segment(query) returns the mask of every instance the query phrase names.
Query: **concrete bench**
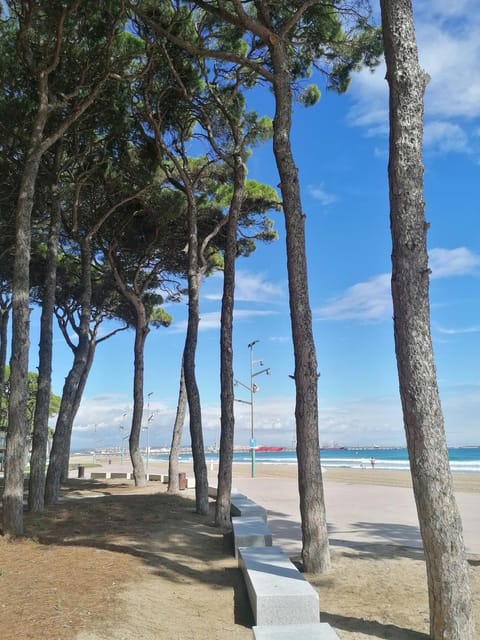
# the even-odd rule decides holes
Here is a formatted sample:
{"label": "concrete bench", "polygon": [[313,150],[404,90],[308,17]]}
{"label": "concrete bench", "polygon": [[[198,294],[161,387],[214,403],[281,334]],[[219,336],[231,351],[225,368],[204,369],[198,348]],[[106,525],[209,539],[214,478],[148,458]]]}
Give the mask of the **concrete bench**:
{"label": "concrete bench", "polygon": [[255,516],[248,516],[246,517],[233,517],[232,522],[234,542],[234,547],[235,557],[238,557],[238,547],[257,547],[272,546],[272,533],[262,518]]}
{"label": "concrete bench", "polygon": [[339,640],[338,636],[328,623],[315,623],[311,624],[295,624],[283,625],[261,626],[253,627],[253,638],[256,640]]}
{"label": "concrete bench", "polygon": [[231,516],[248,517],[260,517],[265,522],[267,522],[267,513],[266,509],[262,507],[241,493],[235,493],[231,492]]}
{"label": "concrete bench", "polygon": [[217,498],[217,487],[211,486],[209,484],[208,489],[208,497],[215,499]]}
{"label": "concrete bench", "polygon": [[154,474],[148,474],[148,480],[163,483],[168,483],[168,475],[162,474],[158,474],[152,473]]}
{"label": "concrete bench", "polygon": [[110,479],[110,472],[91,472],[90,477],[92,479]]}
{"label": "concrete bench", "polygon": [[279,546],[269,547],[243,547],[238,550],[239,558],[239,567],[242,569],[256,625],[285,625],[319,623],[320,619],[318,594],[283,552]]}
{"label": "concrete bench", "polygon": [[130,480],[131,478],[131,473],[127,472],[111,472],[110,474],[110,478],[113,479],[126,479]]}
{"label": "concrete bench", "polygon": [[[152,481],[156,481],[164,484],[168,484],[169,480],[169,474],[148,474],[148,480]],[[195,488],[195,478],[186,476],[186,488],[188,489]]]}

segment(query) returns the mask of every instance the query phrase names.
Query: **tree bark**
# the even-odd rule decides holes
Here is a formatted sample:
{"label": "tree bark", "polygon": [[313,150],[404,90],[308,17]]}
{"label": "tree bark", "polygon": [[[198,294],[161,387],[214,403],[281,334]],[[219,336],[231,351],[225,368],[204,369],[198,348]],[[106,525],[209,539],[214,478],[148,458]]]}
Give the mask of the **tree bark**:
{"label": "tree bark", "polygon": [[59,412],[57,418],[50,455],[50,459],[46,476],[45,493],[45,504],[53,504],[58,501],[61,483],[65,478],[65,461],[69,456],[70,441],[73,422],[78,406],[78,391],[83,373],[86,366],[89,347],[88,342],[78,346],[75,353],[74,362],[64,384]]}
{"label": "tree bark", "polygon": [[186,414],[187,402],[187,397],[184,372],[183,359],[182,360],[181,373],[180,377],[179,392],[175,422],[173,430],[172,439],[169,457],[169,476],[167,493],[176,495],[179,491],[179,480],[178,476],[179,470],[179,459],[183,429]]}
{"label": "tree bark", "polygon": [[12,325],[12,341],[10,375],[10,392],[8,416],[9,422],[7,434],[5,462],[5,481],[3,497],[3,531],[5,536],[14,537],[23,535],[23,503],[25,454],[28,431],[27,405],[28,391],[29,317],[29,272],[31,245],[31,219],[36,181],[42,154],[40,144],[47,117],[47,98],[44,92],[39,91],[40,104],[34,125],[31,145],[22,177],[16,215],[16,239],[13,278]]}
{"label": "tree bark", "polygon": [[141,432],[144,406],[144,354],[145,344],[149,331],[149,323],[146,312],[145,306],[142,301],[143,292],[135,288],[131,290],[122,278],[116,262],[116,255],[117,243],[114,239],[110,244],[107,253],[108,260],[116,283],[119,290],[131,306],[135,315],[134,367],[133,392],[133,408],[131,428],[129,438],[129,451],[132,464],[135,486],[142,487],[146,485],[145,468],[140,451],[140,436]]}
{"label": "tree bark", "polygon": [[[46,267],[40,327],[38,382],[34,419],[29,485],[28,504],[30,511],[37,512],[43,511],[45,490],[47,447],[48,437],[48,420],[50,412],[51,381],[53,346],[53,324],[56,282],[58,243],[61,225],[61,204],[59,195],[54,195],[55,189],[52,188],[53,199],[47,251]],[[56,152],[56,162],[57,178],[62,154],[62,148],[60,144]],[[54,186],[58,187],[57,180]]]}
{"label": "tree bark", "polygon": [[98,325],[96,325],[93,331],[89,332],[88,350],[85,358],[81,357],[84,365],[80,373],[79,379],[75,386],[75,391],[66,422],[67,427],[65,436],[66,442],[65,446],[62,450],[59,462],[59,466],[61,470],[61,483],[68,479],[71,448],[71,441],[74,421],[79,409],[90,371],[92,367],[97,345],[97,339]]}
{"label": "tree bark", "polygon": [[0,428],[6,428],[8,423],[7,418],[8,411],[6,393],[6,368],[7,350],[8,330],[9,318],[11,306],[11,302],[5,302],[4,305],[2,300],[2,306],[0,309]]}
{"label": "tree bark", "polygon": [[474,640],[475,632],[467,563],[465,555],[461,520],[454,495],[442,412],[437,383],[430,329],[429,276],[423,194],[423,162],[422,157],[424,92],[428,77],[419,66],[415,36],[411,0],[381,0],[382,22],[390,99],[390,157],[389,161],[390,217],[392,240],[392,287],[395,345],[404,423],[412,475],[412,481],[426,561],[430,610],[430,636],[435,640]]}
{"label": "tree bark", "polygon": [[208,477],[205,457],[202,424],[202,418],[200,396],[196,378],[195,368],[196,350],[198,339],[199,313],[199,301],[201,278],[199,260],[197,218],[197,212],[193,194],[189,192],[188,226],[189,230],[188,265],[188,324],[183,357],[185,380],[189,410],[189,421],[194,471],[195,476],[196,512],[203,515],[208,515],[209,510],[208,491]]}
{"label": "tree bark", "polygon": [[135,486],[142,487],[146,485],[145,468],[142,456],[140,450],[140,437],[142,425],[144,402],[144,352],[145,342],[149,331],[145,316],[142,321],[137,314],[137,324],[135,333],[134,356],[133,410],[131,430],[129,440],[129,447],[133,470]]}
{"label": "tree bark", "polygon": [[208,491],[208,477],[204,449],[200,395],[196,380],[195,367],[195,356],[198,333],[199,313],[199,292],[198,275],[189,276],[189,316],[187,334],[184,352],[184,360],[185,380],[189,410],[189,422],[196,489],[196,512],[202,515],[208,515],[209,510]]}
{"label": "tree bark", "polygon": [[89,366],[90,348],[90,325],[92,298],[91,265],[91,250],[88,238],[78,238],[81,255],[81,271],[82,287],[80,321],[78,332],[78,344],[74,350],[74,362],[65,382],[51,450],[49,466],[47,472],[45,491],[45,503],[50,504],[54,503],[58,500],[61,482],[65,475],[65,460],[68,459],[72,425],[75,414],[79,404],[79,389],[81,389],[81,380]]}
{"label": "tree bark", "polygon": [[233,353],[233,322],[235,279],[235,267],[237,247],[237,235],[239,214],[243,198],[246,175],[246,168],[239,153],[234,159],[234,195],[230,207],[226,229],[226,240],[224,256],[224,276],[221,315],[220,341],[221,417],[221,426],[215,524],[223,530],[231,530],[231,494],[235,420],[234,415]]}
{"label": "tree bark", "polygon": [[281,39],[274,38],[275,42],[271,46],[275,108],[273,142],[274,153],[279,174],[286,228],[286,246],[290,312],[295,365],[296,405],[295,411],[296,423],[299,492],[302,527],[302,558],[305,571],[313,573],[324,572],[330,570],[330,558],[321,466],[318,425],[317,365],[308,288],[304,223],[305,216],[302,210],[298,177],[290,142],[292,103],[291,80],[287,51]]}

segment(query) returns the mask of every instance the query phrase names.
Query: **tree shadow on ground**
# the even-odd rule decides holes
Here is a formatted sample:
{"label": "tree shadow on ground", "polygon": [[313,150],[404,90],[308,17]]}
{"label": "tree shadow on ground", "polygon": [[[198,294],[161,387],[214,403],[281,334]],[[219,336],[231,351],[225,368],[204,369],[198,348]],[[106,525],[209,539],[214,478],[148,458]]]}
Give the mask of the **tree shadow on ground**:
{"label": "tree shadow on ground", "polygon": [[[341,530],[333,524],[328,525],[329,540],[330,546],[350,548],[357,550],[362,550],[364,557],[392,558],[397,557],[405,557],[413,559],[423,560],[424,556],[420,541],[417,527],[395,523],[382,523],[356,522]],[[275,539],[282,540],[297,540],[301,545],[301,527],[300,522],[289,519],[286,515],[279,512],[268,511],[268,524],[273,534],[273,544],[276,544]],[[356,536],[361,536],[364,540],[355,539]]]}
{"label": "tree shadow on ground", "polygon": [[106,483],[99,481],[69,481],[64,488],[59,503],[47,507],[43,513],[24,512],[25,536],[35,538],[40,544],[49,545],[88,547],[132,556],[141,560],[153,573],[174,583],[184,584],[195,581],[215,590],[221,587],[230,587],[234,592],[236,624],[252,627],[253,621],[241,573],[233,556],[226,554],[224,537],[221,531],[213,526],[213,502],[209,516],[196,515],[193,494],[191,490],[180,495],[168,495],[165,487],[153,488],[153,492],[145,494],[128,482]]}
{"label": "tree shadow on ground", "polygon": [[428,640],[429,635],[419,632],[402,628],[391,624],[385,624],[372,620],[368,620],[335,614],[330,614],[322,610],[321,615],[321,621],[328,623],[333,627],[347,631],[365,634],[367,636],[384,640]]}

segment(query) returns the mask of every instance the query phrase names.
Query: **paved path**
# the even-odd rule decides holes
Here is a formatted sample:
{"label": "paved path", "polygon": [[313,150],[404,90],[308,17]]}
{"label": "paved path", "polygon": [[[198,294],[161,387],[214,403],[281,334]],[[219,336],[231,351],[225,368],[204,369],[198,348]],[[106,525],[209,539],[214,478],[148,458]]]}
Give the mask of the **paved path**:
{"label": "paved path", "polygon": [[[412,488],[362,484],[347,484],[324,480],[327,519],[331,544],[358,543],[377,543],[420,548],[421,542]],[[297,481],[293,478],[263,478],[235,477],[233,484],[236,489],[267,509],[269,526],[274,536],[275,544],[279,544],[290,556],[301,552],[301,532]],[[480,493],[456,493],[463,523],[465,544],[468,553],[480,556]],[[100,467],[85,469],[85,476],[89,477],[91,471],[131,471],[131,464],[125,461],[122,465],[114,462]],[[151,463],[150,473],[166,472],[166,467]],[[216,469],[209,469],[209,480],[216,486]],[[76,478],[77,472],[72,469],[71,476]]]}
{"label": "paved path", "polygon": [[[327,519],[331,543],[356,542],[387,543],[401,546],[422,547],[413,493],[410,488],[360,484],[356,485],[324,481]],[[268,522],[276,541],[290,554],[300,552],[301,544],[300,518],[296,480],[291,479],[253,478],[236,478],[234,482],[235,488],[263,506],[268,510]],[[480,555],[480,495],[473,493],[456,493],[463,523],[465,544],[468,554]]]}

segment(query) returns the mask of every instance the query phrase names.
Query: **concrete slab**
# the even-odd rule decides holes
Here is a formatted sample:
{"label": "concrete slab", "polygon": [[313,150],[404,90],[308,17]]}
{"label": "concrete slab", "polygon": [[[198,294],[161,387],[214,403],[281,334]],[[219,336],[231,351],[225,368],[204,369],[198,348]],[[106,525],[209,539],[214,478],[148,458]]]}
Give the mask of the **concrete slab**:
{"label": "concrete slab", "polygon": [[339,637],[328,623],[300,624],[285,625],[257,626],[252,628],[254,640],[339,640]]}
{"label": "concrete slab", "polygon": [[318,594],[278,546],[256,548],[252,547],[239,549],[239,566],[243,572],[246,586],[256,625],[281,625],[319,623],[320,619]]}
{"label": "concrete slab", "polygon": [[[410,488],[377,485],[347,484],[329,481],[327,477],[324,481],[327,517],[331,544],[360,543],[378,543],[421,548],[422,544],[413,493]],[[301,535],[298,484],[295,478],[244,478],[236,477],[234,481],[239,490],[244,492],[253,500],[267,508],[269,526],[276,541],[290,556],[301,553]],[[456,492],[456,499],[461,513],[466,551],[471,554],[480,554],[480,494]]]}
{"label": "concrete slab", "polygon": [[91,472],[90,477],[92,479],[110,479],[110,472]]}
{"label": "concrete slab", "polygon": [[267,522],[267,510],[246,496],[240,493],[231,493],[231,512],[232,516],[245,517],[260,517],[265,522]]}
{"label": "concrete slab", "polygon": [[148,480],[150,481],[159,482],[163,482],[163,476],[162,474],[150,473],[148,475]]}
{"label": "concrete slab", "polygon": [[233,517],[232,522],[234,541],[234,549],[235,557],[238,557],[238,547],[257,547],[272,546],[272,533],[262,518],[254,516],[252,517]]}

